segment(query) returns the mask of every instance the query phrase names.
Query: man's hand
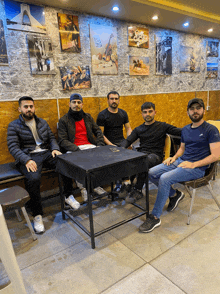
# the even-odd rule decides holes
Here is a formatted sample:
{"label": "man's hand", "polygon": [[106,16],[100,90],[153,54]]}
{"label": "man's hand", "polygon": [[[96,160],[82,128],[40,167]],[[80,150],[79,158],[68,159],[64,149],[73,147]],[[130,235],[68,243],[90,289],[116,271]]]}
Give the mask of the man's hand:
{"label": "man's hand", "polygon": [[53,158],[57,155],[61,155],[62,153],[61,152],[57,150],[53,150],[52,152],[52,156]]}
{"label": "man's hand", "polygon": [[174,157],[171,157],[167,158],[164,162],[163,160],[163,164],[167,165],[168,166],[172,164],[174,162],[175,162],[176,159]]}
{"label": "man's hand", "polygon": [[178,167],[187,168],[194,169],[196,167],[195,164],[196,163],[185,161],[184,161],[178,165]]}
{"label": "man's hand", "polygon": [[36,172],[37,170],[37,165],[35,161],[31,160],[30,160],[26,163],[26,167],[29,173],[31,171],[32,172]]}

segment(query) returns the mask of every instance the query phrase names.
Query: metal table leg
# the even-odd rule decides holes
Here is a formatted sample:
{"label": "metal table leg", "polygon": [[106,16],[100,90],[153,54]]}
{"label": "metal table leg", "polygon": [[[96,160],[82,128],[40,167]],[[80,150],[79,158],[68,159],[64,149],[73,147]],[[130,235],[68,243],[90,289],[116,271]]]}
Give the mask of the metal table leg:
{"label": "metal table leg", "polygon": [[86,184],[87,188],[86,186],[88,197],[88,204],[89,216],[90,226],[90,230],[91,244],[93,250],[95,247],[95,238],[94,233],[93,216],[92,210],[91,187],[91,179],[89,174],[88,173],[86,182],[87,186]]}

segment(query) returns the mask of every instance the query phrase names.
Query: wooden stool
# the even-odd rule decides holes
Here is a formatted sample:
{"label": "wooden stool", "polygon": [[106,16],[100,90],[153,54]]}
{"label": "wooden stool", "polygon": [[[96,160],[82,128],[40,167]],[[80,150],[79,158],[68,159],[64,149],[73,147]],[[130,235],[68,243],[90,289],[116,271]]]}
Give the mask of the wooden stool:
{"label": "wooden stool", "polygon": [[[13,186],[15,187],[8,188],[1,190],[0,191],[0,204],[2,205],[3,211],[11,210],[12,208],[17,209],[17,208],[21,208],[22,211],[32,235],[33,239],[34,240],[38,239],[37,238],[36,234],[35,234],[29,218],[24,205],[29,199],[29,195],[27,191],[23,188],[19,186]],[[18,218],[18,220],[20,216],[16,209],[16,212]]]}

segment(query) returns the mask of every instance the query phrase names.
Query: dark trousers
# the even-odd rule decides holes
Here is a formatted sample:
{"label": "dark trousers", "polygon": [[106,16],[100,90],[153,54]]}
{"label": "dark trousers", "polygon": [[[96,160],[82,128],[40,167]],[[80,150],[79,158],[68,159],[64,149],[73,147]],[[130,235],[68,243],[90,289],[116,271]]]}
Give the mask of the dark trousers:
{"label": "dark trousers", "polygon": [[[153,153],[149,153],[151,154],[147,154],[148,165],[148,169],[150,169],[150,168],[155,166],[161,163],[162,161],[161,157]],[[136,189],[141,190],[146,180],[146,173],[141,173],[137,175],[137,182],[135,186]],[[140,151],[144,153],[146,152]]]}
{"label": "dark trousers", "polygon": [[[37,215],[43,215],[43,210],[41,202],[40,188],[41,180],[41,176],[42,168],[45,167],[54,169],[56,166],[57,157],[53,158],[51,153],[52,152],[48,150],[43,152],[31,153],[30,155],[32,159],[36,162],[37,166],[37,171],[35,172],[28,172],[26,166],[22,164],[18,166],[21,172],[25,177],[25,187],[30,197],[30,201],[27,203],[30,208],[34,217]],[[72,179],[64,176],[62,176],[63,180],[64,188],[64,195],[68,195],[72,194]]]}

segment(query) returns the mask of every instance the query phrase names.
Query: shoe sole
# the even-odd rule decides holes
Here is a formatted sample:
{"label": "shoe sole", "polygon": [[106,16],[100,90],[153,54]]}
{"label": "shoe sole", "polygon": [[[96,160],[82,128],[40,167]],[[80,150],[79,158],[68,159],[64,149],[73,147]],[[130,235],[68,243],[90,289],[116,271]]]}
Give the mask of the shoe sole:
{"label": "shoe sole", "polygon": [[149,233],[155,229],[157,227],[161,225],[161,219],[160,222],[156,224],[155,224],[153,228],[149,230],[141,230],[139,229],[140,232],[145,233]]}
{"label": "shoe sole", "polygon": [[186,196],[185,195],[182,191],[181,194],[182,192],[181,196],[177,201],[174,207],[170,210],[168,211],[173,211],[178,205],[178,203],[182,200],[184,200],[182,199]]}
{"label": "shoe sole", "polygon": [[39,232],[34,229],[34,232],[37,234],[43,234],[45,232],[45,228],[43,231]]}

